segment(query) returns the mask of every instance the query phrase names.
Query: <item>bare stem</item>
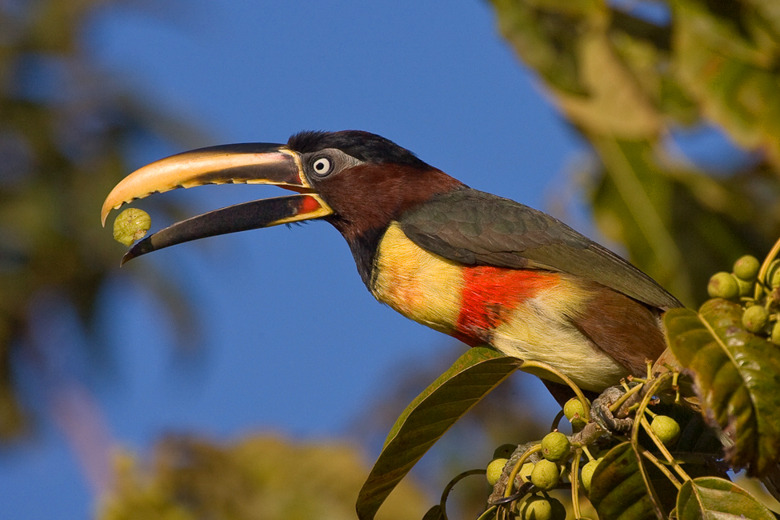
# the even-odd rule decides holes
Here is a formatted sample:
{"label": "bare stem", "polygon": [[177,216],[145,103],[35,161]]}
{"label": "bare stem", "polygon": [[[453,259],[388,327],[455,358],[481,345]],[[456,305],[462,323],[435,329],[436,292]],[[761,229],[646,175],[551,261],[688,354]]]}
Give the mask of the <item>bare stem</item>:
{"label": "bare stem", "polygon": [[754,296],[757,301],[760,297],[764,287],[769,287],[769,283],[772,280],[766,280],[767,273],[772,262],[780,253],[780,237],[774,245],[766,257],[759,271],[757,279],[759,282],[756,286]]}
{"label": "bare stem", "polygon": [[691,478],[682,468],[666,447],[655,434],[651,429],[649,421],[647,421],[646,417],[642,416],[641,419],[641,424],[645,429],[648,435],[667,461],[684,481],[691,480]]}
{"label": "bare stem", "polygon": [[537,444],[527,450],[521,457],[515,465],[509,475],[506,487],[504,493],[504,497],[507,497],[511,495],[513,485],[518,473],[523,465],[530,455],[539,451],[541,451],[541,444]]}
{"label": "bare stem", "polygon": [[667,466],[651,453],[646,450],[642,450],[641,455],[646,458],[656,466],[670,481],[677,489],[678,491],[682,488],[682,484],[675,476],[667,467]]}
{"label": "bare stem", "polygon": [[536,361],[524,361],[520,368],[524,370],[531,368],[535,368],[547,371],[563,382],[573,390],[577,397],[581,402],[584,408],[586,417],[589,417],[590,409],[590,403],[581,390],[570,378],[558,370],[548,364]]}
{"label": "bare stem", "polygon": [[582,451],[581,449],[577,449],[571,465],[570,480],[571,478],[571,495],[573,511],[576,519],[582,518],[581,508],[579,502],[579,468]]}
{"label": "bare stem", "polygon": [[644,386],[643,384],[639,384],[628,390],[610,406],[609,410],[614,413],[620,408],[621,405],[633,395],[640,391]]}

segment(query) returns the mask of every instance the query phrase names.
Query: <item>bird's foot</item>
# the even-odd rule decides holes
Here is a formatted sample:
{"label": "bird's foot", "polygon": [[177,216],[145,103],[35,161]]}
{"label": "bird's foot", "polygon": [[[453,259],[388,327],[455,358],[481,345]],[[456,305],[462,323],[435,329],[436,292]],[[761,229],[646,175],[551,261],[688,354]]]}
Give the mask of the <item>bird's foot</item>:
{"label": "bird's foot", "polygon": [[593,402],[590,411],[591,420],[607,431],[621,433],[629,431],[633,427],[634,420],[630,413],[631,407],[640,401],[642,397],[641,392],[633,392],[622,385],[618,385],[608,388],[599,395]]}

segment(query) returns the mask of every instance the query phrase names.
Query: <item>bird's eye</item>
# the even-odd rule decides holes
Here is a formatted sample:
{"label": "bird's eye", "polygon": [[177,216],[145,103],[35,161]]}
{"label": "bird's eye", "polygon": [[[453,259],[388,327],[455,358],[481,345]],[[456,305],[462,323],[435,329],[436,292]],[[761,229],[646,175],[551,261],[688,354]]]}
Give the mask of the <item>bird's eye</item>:
{"label": "bird's eye", "polygon": [[332,168],[332,164],[330,159],[322,157],[312,162],[312,168],[315,174],[322,176],[330,173]]}

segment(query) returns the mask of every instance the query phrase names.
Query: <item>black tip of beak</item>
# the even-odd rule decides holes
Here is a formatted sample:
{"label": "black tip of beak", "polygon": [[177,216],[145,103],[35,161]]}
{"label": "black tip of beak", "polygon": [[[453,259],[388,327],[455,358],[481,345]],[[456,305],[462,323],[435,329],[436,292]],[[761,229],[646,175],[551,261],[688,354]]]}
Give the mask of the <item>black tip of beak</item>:
{"label": "black tip of beak", "polygon": [[148,239],[152,237],[147,238],[142,240],[133,245],[123,256],[120,262],[120,267],[124,266],[127,262],[139,256],[155,251],[156,249]]}

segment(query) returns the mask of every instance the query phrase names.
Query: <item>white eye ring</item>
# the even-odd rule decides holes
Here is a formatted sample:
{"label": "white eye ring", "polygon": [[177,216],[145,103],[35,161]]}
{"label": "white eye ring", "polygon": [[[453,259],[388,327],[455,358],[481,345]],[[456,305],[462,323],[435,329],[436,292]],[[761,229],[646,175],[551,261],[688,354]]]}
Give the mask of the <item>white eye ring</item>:
{"label": "white eye ring", "polygon": [[318,175],[323,176],[329,174],[332,168],[332,164],[330,160],[326,157],[322,157],[312,162],[312,168],[314,172]]}

